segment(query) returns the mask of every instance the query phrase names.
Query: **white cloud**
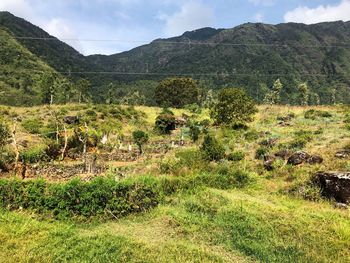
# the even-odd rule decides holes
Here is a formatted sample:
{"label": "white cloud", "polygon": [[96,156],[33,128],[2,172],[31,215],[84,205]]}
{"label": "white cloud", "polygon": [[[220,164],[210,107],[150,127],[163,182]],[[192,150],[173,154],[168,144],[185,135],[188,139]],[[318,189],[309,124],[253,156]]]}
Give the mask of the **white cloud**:
{"label": "white cloud", "polygon": [[255,22],[262,23],[264,20],[264,14],[263,14],[259,12],[260,13],[256,13],[254,17]]}
{"label": "white cloud", "polygon": [[212,9],[205,5],[199,2],[190,2],[183,5],[182,6],[180,11],[175,13],[171,15],[160,15],[159,18],[165,20],[165,24],[164,33],[168,36],[174,36],[179,35],[187,31],[193,30],[205,27],[212,26],[214,23],[214,14]]}
{"label": "white cloud", "polygon": [[27,0],[1,0],[0,3],[0,11],[7,11],[15,14],[23,18],[29,19],[33,17],[33,11]]}
{"label": "white cloud", "polygon": [[68,44],[72,46],[77,50],[83,54],[83,50],[81,45],[79,41],[74,39],[78,38],[72,27],[70,25],[69,21],[66,20],[62,18],[53,18],[47,23],[43,26],[43,29],[51,35],[63,40]]}
{"label": "white cloud", "polygon": [[286,13],[284,17],[285,22],[297,22],[301,23],[310,24],[322,22],[333,21],[341,20],[346,21],[350,20],[350,0],[342,0],[339,4],[333,5],[321,5],[315,8],[310,8],[305,6],[301,6],[293,10]]}

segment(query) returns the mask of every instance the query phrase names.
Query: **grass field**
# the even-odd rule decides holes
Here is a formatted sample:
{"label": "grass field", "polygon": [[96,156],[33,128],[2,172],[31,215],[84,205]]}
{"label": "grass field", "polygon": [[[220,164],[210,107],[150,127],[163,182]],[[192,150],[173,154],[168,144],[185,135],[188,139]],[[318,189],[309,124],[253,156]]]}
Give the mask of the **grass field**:
{"label": "grass field", "polygon": [[[350,169],[350,160],[334,158],[335,152],[347,146],[350,141],[348,128],[345,122],[347,107],[313,107],[312,109],[330,113],[328,117],[305,118],[305,112],[312,107],[273,107],[261,106],[254,122],[249,124],[249,130],[212,129],[212,133],[224,144],[227,152],[242,151],[245,155],[244,159],[233,163],[225,161],[219,164],[198,162],[188,153],[196,150],[200,143],[190,144],[184,148],[171,150],[160,159],[149,157],[129,166],[126,170],[127,177],[146,175],[157,178],[166,177],[183,180],[202,174],[224,174],[226,169],[240,170],[249,173],[252,179],[248,185],[227,188],[213,184],[200,184],[185,188],[164,197],[158,206],[144,213],[130,215],[116,220],[97,217],[84,220],[76,218],[60,220],[28,210],[9,211],[0,210],[0,262],[350,262],[350,210],[334,209],[333,200],[323,200],[315,188],[308,188],[309,178],[318,170],[335,170],[346,171]],[[288,145],[302,141],[302,149],[312,154],[320,154],[324,159],[323,164],[292,166],[276,160],[275,169],[270,172],[264,169],[262,161],[255,158],[256,152],[261,146],[260,141],[273,137],[278,140],[277,144],[267,150],[272,153]],[[135,109],[144,112],[144,128],[151,133],[154,120],[160,109],[141,107]],[[35,116],[39,109],[10,108],[22,116]],[[284,116],[292,112],[296,116],[285,125],[278,124],[277,117]],[[123,126],[123,133],[127,134],[138,127],[138,123],[128,123]],[[204,112],[196,118],[203,119],[208,115]],[[177,116],[185,111],[175,111]],[[31,136],[23,131],[22,136]],[[174,139],[179,134],[172,134]]]}

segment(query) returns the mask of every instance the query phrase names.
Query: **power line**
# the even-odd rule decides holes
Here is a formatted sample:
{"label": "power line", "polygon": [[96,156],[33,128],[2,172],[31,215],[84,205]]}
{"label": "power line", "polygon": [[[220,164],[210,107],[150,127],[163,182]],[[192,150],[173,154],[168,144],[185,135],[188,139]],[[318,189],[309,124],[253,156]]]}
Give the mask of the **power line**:
{"label": "power line", "polygon": [[[181,73],[171,72],[167,73],[147,72],[129,72],[107,71],[57,71],[55,72],[64,75],[74,74],[89,75],[129,75],[136,76],[134,75],[165,76],[289,76],[304,75],[306,76],[327,77],[330,75],[319,73],[313,73],[303,72],[294,74],[288,73],[257,73],[259,72],[253,73],[233,73],[221,72],[199,73],[195,72],[185,73]],[[28,70],[31,71],[41,73],[45,73],[45,71],[37,70]]]}
{"label": "power line", "polygon": [[36,37],[14,36],[15,39],[24,40],[32,40],[55,41],[68,41],[91,42],[117,42],[126,43],[163,44],[171,44],[194,45],[198,45],[221,46],[228,46],[239,47],[243,46],[254,47],[281,47],[286,48],[290,47],[303,48],[350,48],[350,44],[346,43],[335,44],[327,45],[322,44],[308,45],[304,45],[289,43],[282,44],[280,43],[226,43],[206,42],[194,41],[196,42],[189,41],[178,41],[156,40],[152,41],[152,42],[144,40],[133,40],[111,39],[90,39],[68,38],[63,38],[59,39],[54,37]]}

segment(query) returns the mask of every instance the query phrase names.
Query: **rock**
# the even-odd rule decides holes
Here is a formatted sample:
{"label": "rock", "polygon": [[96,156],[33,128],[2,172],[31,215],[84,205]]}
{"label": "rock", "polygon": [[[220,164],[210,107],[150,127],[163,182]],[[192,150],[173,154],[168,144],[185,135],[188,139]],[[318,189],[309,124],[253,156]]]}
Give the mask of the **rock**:
{"label": "rock", "polygon": [[323,158],[321,156],[317,155],[314,155],[310,157],[307,161],[307,163],[312,164],[310,165],[319,164],[323,163]]}
{"label": "rock", "polygon": [[307,162],[307,160],[311,157],[308,153],[301,151],[295,153],[288,158],[288,162],[286,163],[293,165],[299,165],[303,163]]}
{"label": "rock", "polygon": [[317,155],[311,155],[305,152],[301,151],[300,151],[291,155],[288,159],[288,164],[295,165],[299,165],[303,163],[307,163],[312,165],[316,164],[320,164],[323,162],[323,158],[321,156]]}
{"label": "rock", "polygon": [[63,120],[65,123],[69,125],[74,124],[79,124],[79,117],[77,116],[65,116]]}
{"label": "rock", "polygon": [[273,171],[274,169],[274,165],[273,167],[275,160],[275,158],[274,157],[269,155],[265,155],[264,158],[264,168],[268,171]]}
{"label": "rock", "polygon": [[350,150],[345,149],[337,152],[336,151],[335,157],[341,159],[346,159],[350,157]]}
{"label": "rock", "polygon": [[281,150],[277,152],[273,155],[275,155],[275,157],[285,160],[287,160],[291,155],[292,154],[290,150],[284,149],[285,150]]}
{"label": "rock", "polygon": [[350,200],[350,172],[318,172],[315,176],[315,183],[317,183],[321,189],[322,195],[328,198],[334,198],[337,202],[345,204],[349,204]]}
{"label": "rock", "polygon": [[334,208],[345,210],[349,209],[348,208],[348,205],[343,203],[335,203],[334,206]]}

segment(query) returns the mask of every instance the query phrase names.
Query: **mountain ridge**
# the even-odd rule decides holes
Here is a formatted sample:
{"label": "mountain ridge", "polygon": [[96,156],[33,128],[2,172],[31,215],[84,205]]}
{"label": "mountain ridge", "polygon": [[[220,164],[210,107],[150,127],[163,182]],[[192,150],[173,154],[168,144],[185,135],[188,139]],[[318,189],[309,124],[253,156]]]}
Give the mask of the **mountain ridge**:
{"label": "mountain ridge", "polygon": [[[283,103],[297,104],[299,99],[297,87],[302,82],[307,82],[310,87],[310,98],[320,96],[322,103],[330,103],[330,96],[335,88],[340,102],[350,102],[349,88],[350,82],[350,44],[350,22],[335,21],[308,25],[297,23],[282,23],[275,25],[260,23],[247,23],[228,29],[217,29],[208,27],[185,32],[181,36],[157,39],[147,44],[119,53],[111,55],[94,55],[84,56],[62,41],[28,41],[24,39],[17,39],[21,44],[53,68],[60,72],[76,72],[70,77],[75,78],[88,78],[92,83],[100,101],[104,101],[103,95],[107,90],[110,83],[132,83],[143,80],[159,81],[167,76],[180,76],[187,75],[196,79],[204,86],[211,89],[230,86],[237,86],[243,88],[258,101],[262,101],[264,96],[277,78],[281,79],[284,85],[283,94]],[[9,13],[0,12],[0,26],[5,27],[16,37],[20,32],[22,36],[51,36],[40,28],[28,22]]]}

